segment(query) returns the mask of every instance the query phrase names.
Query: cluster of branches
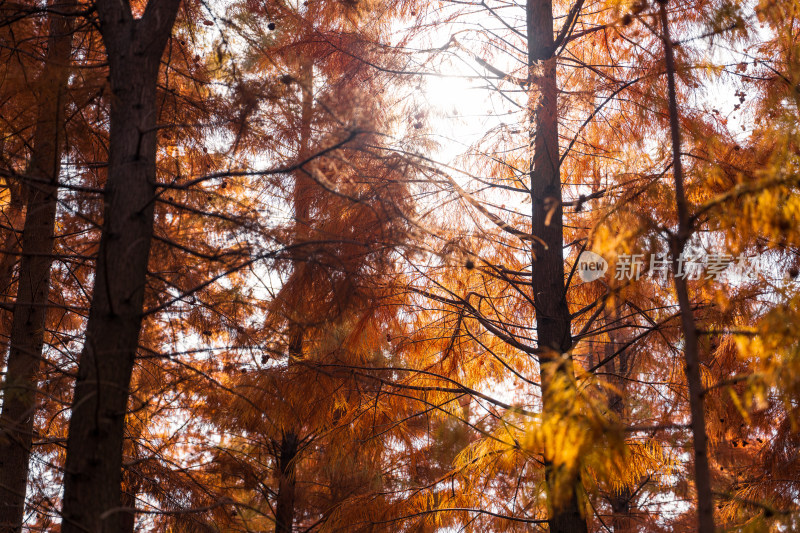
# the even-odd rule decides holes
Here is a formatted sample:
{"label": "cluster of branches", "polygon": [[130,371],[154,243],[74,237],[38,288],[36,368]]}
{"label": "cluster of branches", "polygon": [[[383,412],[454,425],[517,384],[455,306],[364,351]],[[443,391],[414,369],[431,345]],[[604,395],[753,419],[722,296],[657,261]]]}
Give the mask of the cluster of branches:
{"label": "cluster of branches", "polygon": [[[800,480],[796,410],[800,392],[798,233],[799,8],[790,1],[743,7],[721,0],[625,2],[547,0],[419,3],[390,0],[277,2],[53,0],[0,5],[1,106],[0,334],[5,345],[0,424],[0,531],[517,531],[666,531],[797,527]],[[492,113],[445,113],[425,105],[428,80],[460,75],[480,84]],[[718,277],[684,275],[686,257],[756,257],[762,271]],[[489,125],[479,140],[436,138],[445,123],[474,120]],[[592,250],[609,261],[607,276],[587,282],[577,274],[580,254]],[[660,274],[631,275],[624,258],[668,256]],[[437,162],[436,149],[447,142],[470,146],[456,163]]]}

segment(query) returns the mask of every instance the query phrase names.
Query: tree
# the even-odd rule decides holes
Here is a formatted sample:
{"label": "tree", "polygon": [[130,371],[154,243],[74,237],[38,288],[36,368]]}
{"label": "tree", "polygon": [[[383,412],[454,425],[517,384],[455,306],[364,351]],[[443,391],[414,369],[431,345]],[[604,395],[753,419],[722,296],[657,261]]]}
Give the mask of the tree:
{"label": "tree", "polygon": [[[73,25],[71,15],[51,15],[46,57],[38,82],[38,112],[28,173],[25,177],[27,204],[22,239],[18,286],[3,391],[3,402],[0,426],[6,437],[0,446],[0,515],[0,531],[20,531],[23,518],[38,380],[38,368],[41,363],[50,288],[50,271],[52,264],[59,175],[64,144],[64,115],[67,102],[66,90],[68,81]],[[68,8],[67,4],[54,2],[51,7],[55,10]]]}
{"label": "tree", "polygon": [[[530,0],[527,5],[528,77],[533,100],[530,104],[533,152],[532,156],[530,184],[532,207],[532,279],[533,306],[536,311],[536,324],[542,392],[542,407],[544,417],[560,408],[556,405],[560,397],[551,389],[563,386],[562,382],[573,378],[572,362],[569,354],[573,344],[570,317],[564,275],[563,247],[564,247],[558,116],[558,89],[556,75],[556,49],[561,43],[555,44],[551,1]],[[545,458],[545,466],[549,495],[549,529],[554,533],[586,531],[585,519],[581,515],[578,498],[579,479],[562,480],[568,487],[557,488],[557,475],[552,472],[554,466]],[[552,493],[558,490],[568,491],[568,497],[558,497]],[[563,29],[568,30],[572,20],[568,16]],[[581,3],[576,3],[572,11],[581,9]]]}
{"label": "tree", "polygon": [[678,222],[677,233],[670,244],[673,261],[674,282],[680,310],[684,342],[685,366],[688,385],[694,452],[695,481],[697,494],[698,531],[714,531],[713,503],[708,459],[707,438],[703,395],[704,391],[701,373],[697,331],[685,276],[681,276],[679,258],[684,257],[687,243],[691,237],[693,229],[690,220],[691,215],[688,208],[684,186],[683,168],[681,158],[681,137],[676,97],[675,64],[672,40],[670,33],[665,1],[661,1],[659,11],[662,28],[667,71],[670,128],[673,157],[673,173],[675,184],[675,198]]}
{"label": "tree", "polygon": [[156,179],[157,113],[155,96],[160,63],[179,5],[179,0],[149,3],[141,18],[136,18],[128,5],[102,1],[97,4],[101,32],[107,50],[112,94],[109,169],[105,192],[106,210],[97,261],[95,285],[71,412],[64,486],[63,531],[97,530],[118,532],[120,495],[123,434],[129,387],[141,326],[146,274],[152,233]]}
{"label": "tree", "polygon": [[[211,469],[215,498],[229,501],[235,512],[231,518],[219,508],[212,513],[215,523],[232,521],[255,529],[272,520],[276,531],[290,531],[296,522],[346,520],[342,501],[363,491],[335,464],[345,459],[340,453],[325,452],[333,442],[357,455],[381,458],[374,445],[365,450],[348,439],[348,428],[371,420],[357,405],[370,405],[377,383],[362,376],[380,361],[387,344],[381,327],[391,327],[395,311],[392,256],[408,237],[403,216],[407,208],[406,175],[414,169],[408,160],[383,148],[380,131],[395,118],[380,106],[389,99],[384,93],[385,75],[368,76],[373,67],[366,61],[374,52],[366,30],[355,31],[353,19],[361,21],[371,15],[347,8],[341,16],[319,6],[268,12],[261,25],[254,24],[254,12],[233,9],[231,13],[249,40],[269,43],[270,50],[255,50],[260,55],[246,63],[268,81],[260,87],[242,82],[243,96],[273,111],[267,132],[244,131],[239,141],[268,137],[267,151],[281,145],[291,147],[290,158],[295,161],[274,195],[286,198],[292,216],[285,226],[261,235],[261,240],[279,245],[273,268],[285,273],[273,298],[264,304],[267,314],[257,335],[260,366],[247,365],[241,376],[220,377],[228,386],[213,390],[205,402],[209,405],[208,422],[221,430],[223,443],[213,452],[221,466]],[[219,406],[232,400],[236,417],[224,417]],[[267,476],[272,483],[258,481],[256,493],[240,490]],[[206,494],[197,493],[196,507],[208,505]],[[320,457],[338,457],[334,464],[319,465]],[[244,424],[249,438],[242,438],[235,432]],[[377,404],[373,420],[382,418]],[[347,376],[349,364],[356,375]],[[231,398],[232,390],[245,391]],[[266,66],[261,54],[270,58]]]}

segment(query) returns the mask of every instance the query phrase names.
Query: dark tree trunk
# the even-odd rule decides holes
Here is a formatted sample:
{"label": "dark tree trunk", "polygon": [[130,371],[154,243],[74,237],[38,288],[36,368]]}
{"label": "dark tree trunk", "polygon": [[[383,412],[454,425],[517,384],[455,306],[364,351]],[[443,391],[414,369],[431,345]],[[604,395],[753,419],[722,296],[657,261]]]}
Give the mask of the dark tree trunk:
{"label": "dark tree trunk", "polygon": [[299,447],[299,439],[295,433],[289,432],[282,436],[277,462],[279,478],[275,517],[275,533],[292,533],[293,523],[295,511],[295,501],[296,489],[295,468],[297,452]]}
{"label": "dark tree trunk", "polygon": [[[556,412],[560,406],[553,404],[550,386],[556,376],[564,376],[571,380],[573,371],[571,359],[561,357],[571,349],[571,318],[567,303],[564,276],[563,238],[558,131],[558,93],[554,52],[552,0],[527,0],[528,58],[530,90],[532,150],[531,167],[532,234],[546,244],[533,240],[532,287],[536,318],[542,386],[543,416]],[[546,462],[545,469],[549,514],[549,529],[551,533],[579,533],[587,531],[586,523],[581,515],[578,500],[579,477],[557,484],[553,465]]]}
{"label": "dark tree trunk", "polygon": [[[296,461],[299,444],[299,436],[294,430],[284,431],[281,437],[280,444],[275,453],[278,485],[276,496],[275,519],[275,533],[288,533],[292,532],[296,502]],[[289,347],[289,366],[302,357],[303,336],[302,329],[293,325]]]}
{"label": "dark tree trunk", "polygon": [[153,225],[156,179],[157,118],[156,88],[160,62],[181,0],[151,0],[141,20],[134,18],[126,2],[99,0],[97,4],[101,32],[109,60],[111,90],[110,157],[106,187],[104,220],[98,256],[93,296],[74,394],[67,447],[62,533],[92,532],[119,533],[121,525],[121,482],[123,437],[130,382],[140,335],[147,268]]}
{"label": "dark tree trunk", "polygon": [[699,533],[713,533],[715,529],[710,472],[707,451],[707,438],[704,407],[703,388],[697,333],[693,310],[685,277],[679,276],[678,259],[692,235],[693,230],[684,188],[684,178],[681,157],[681,138],[678,115],[675,74],[675,62],[666,9],[666,0],[659,0],[659,7],[667,71],[669,116],[673,157],[673,170],[678,227],[677,235],[672,238],[671,247],[673,258],[673,278],[680,311],[684,341],[685,370],[689,392],[689,399],[694,450],[694,478],[697,495],[697,524]]}
{"label": "dark tree trunk", "polygon": [[0,416],[0,498],[0,533],[18,532],[22,529],[38,382],[38,376],[42,355],[49,290],[50,271],[53,260],[54,235],[60,167],[63,145],[63,125],[73,29],[72,17],[52,14],[51,18],[45,64],[37,85],[38,117],[34,132],[33,147],[25,183],[27,206],[21,246],[21,260],[16,302],[14,308],[5,381],[3,385],[3,404]]}

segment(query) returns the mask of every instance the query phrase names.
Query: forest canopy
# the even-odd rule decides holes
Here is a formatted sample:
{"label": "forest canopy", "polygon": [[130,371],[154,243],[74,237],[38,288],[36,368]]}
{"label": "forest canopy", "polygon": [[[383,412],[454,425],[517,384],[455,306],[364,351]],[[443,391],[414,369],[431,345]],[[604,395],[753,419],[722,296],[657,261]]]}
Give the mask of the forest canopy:
{"label": "forest canopy", "polygon": [[800,3],[793,0],[435,0],[0,0],[0,533],[267,532],[283,533],[622,532],[800,532]]}

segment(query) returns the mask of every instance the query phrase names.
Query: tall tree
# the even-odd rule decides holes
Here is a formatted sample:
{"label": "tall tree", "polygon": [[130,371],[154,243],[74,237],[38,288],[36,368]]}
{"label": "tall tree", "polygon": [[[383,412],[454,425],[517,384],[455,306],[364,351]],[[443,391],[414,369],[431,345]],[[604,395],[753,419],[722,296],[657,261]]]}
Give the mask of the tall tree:
{"label": "tall tree", "polygon": [[[532,145],[530,183],[532,206],[532,256],[531,287],[536,315],[536,327],[542,389],[542,407],[544,418],[562,408],[558,405],[560,394],[551,390],[572,382],[573,374],[571,355],[572,343],[571,320],[566,291],[563,252],[564,245],[559,136],[559,112],[552,2],[548,0],[529,0],[527,4],[528,78],[531,101],[529,105]],[[586,531],[586,521],[581,515],[578,498],[580,479],[565,479],[552,472],[553,465],[544,460],[548,487],[549,526],[552,533],[561,533]],[[572,21],[568,17],[564,24],[566,29]],[[556,486],[559,478],[566,486]],[[557,495],[555,491],[564,491],[566,496]],[[573,9],[581,9],[580,1]]]}
{"label": "tall tree", "polygon": [[700,364],[700,357],[696,325],[691,301],[689,296],[686,279],[679,266],[680,258],[685,257],[686,247],[693,234],[690,212],[686,197],[681,152],[681,137],[676,90],[676,71],[672,37],[671,38],[665,0],[659,0],[659,11],[667,68],[668,102],[673,163],[674,188],[678,222],[677,234],[672,237],[671,248],[673,263],[674,282],[680,311],[684,341],[685,367],[688,384],[694,454],[695,481],[697,497],[698,532],[714,532],[713,505],[709,467],[704,401],[704,389]]}
{"label": "tall tree", "polygon": [[139,341],[156,190],[157,108],[156,91],[161,61],[181,0],[152,1],[148,3],[141,17],[137,19],[128,4],[102,0],[96,3],[101,32],[107,53],[112,96],[110,122],[108,178],[105,189],[105,210],[92,299],[71,412],[65,473],[62,531],[119,531],[124,420],[126,416],[131,375]]}
{"label": "tall tree", "polygon": [[22,527],[38,385],[38,370],[41,363],[50,290],[50,272],[53,262],[54,240],[59,176],[65,140],[64,116],[68,101],[66,92],[70,71],[70,58],[73,35],[73,18],[69,13],[72,6],[69,2],[55,1],[50,3],[51,13],[44,66],[36,83],[38,117],[36,122],[28,171],[23,178],[27,204],[22,238],[19,277],[3,391],[3,400],[0,427],[4,437],[0,442],[0,532],[21,531]]}
{"label": "tall tree", "polygon": [[[294,220],[294,234],[293,243],[295,254],[292,277],[301,281],[301,285],[306,279],[303,270],[311,267],[303,262],[303,246],[308,241],[312,226],[310,214],[311,200],[313,196],[311,179],[308,171],[301,165],[310,157],[310,148],[314,99],[314,66],[313,57],[302,57],[298,75],[298,83],[301,94],[300,101],[299,134],[297,155],[299,167],[294,173],[294,183],[292,197]],[[300,428],[287,427],[282,429],[280,439],[274,444],[278,483],[275,507],[275,533],[292,533],[296,501],[296,470],[301,443]],[[312,320],[305,301],[295,298],[288,311],[290,323],[288,329],[288,365],[296,364],[302,361],[305,355],[303,350],[306,324]],[[313,293],[315,287],[307,285],[303,287],[289,287],[301,293]],[[314,12],[310,10],[306,14],[310,19],[314,18]],[[317,10],[317,5],[310,9]]]}

